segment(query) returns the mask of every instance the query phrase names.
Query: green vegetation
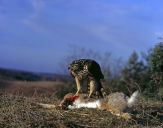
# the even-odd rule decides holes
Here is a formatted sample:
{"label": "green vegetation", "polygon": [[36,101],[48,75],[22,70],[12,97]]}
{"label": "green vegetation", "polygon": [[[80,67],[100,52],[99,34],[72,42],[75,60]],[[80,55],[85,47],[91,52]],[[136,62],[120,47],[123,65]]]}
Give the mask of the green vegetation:
{"label": "green vegetation", "polygon": [[156,90],[154,92],[158,93],[160,88],[163,87],[163,43],[158,43],[160,44],[156,45],[154,49],[153,48],[149,56],[149,66],[151,74],[151,81],[150,81],[154,86],[152,87]]}

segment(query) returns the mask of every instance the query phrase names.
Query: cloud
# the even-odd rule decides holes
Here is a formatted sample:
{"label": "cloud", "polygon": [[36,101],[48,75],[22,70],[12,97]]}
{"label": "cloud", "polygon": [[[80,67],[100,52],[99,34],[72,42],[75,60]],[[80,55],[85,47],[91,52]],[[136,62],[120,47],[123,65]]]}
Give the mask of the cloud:
{"label": "cloud", "polygon": [[39,12],[44,8],[45,4],[46,3],[42,0],[30,0],[31,2],[31,4],[35,12]]}
{"label": "cloud", "polygon": [[41,0],[30,0],[30,4],[31,4],[33,10],[32,13],[31,12],[28,16],[21,20],[23,24],[27,25],[29,27],[34,30],[39,32],[41,31],[45,31],[45,30],[40,24],[39,26],[38,20],[41,16],[41,14],[45,6],[45,1]]}
{"label": "cloud", "polygon": [[96,25],[91,27],[93,28],[90,28],[90,32],[97,38],[100,38],[98,39],[102,41],[99,43],[104,43],[101,45],[109,45],[110,48],[113,48],[109,50],[115,49],[119,49],[117,50],[121,51],[127,47],[129,48],[131,45],[126,44],[129,42],[125,39],[127,38],[127,33],[120,30],[114,26],[107,24],[105,25]]}
{"label": "cloud", "polygon": [[154,34],[156,37],[157,38],[163,40],[163,32],[155,32]]}

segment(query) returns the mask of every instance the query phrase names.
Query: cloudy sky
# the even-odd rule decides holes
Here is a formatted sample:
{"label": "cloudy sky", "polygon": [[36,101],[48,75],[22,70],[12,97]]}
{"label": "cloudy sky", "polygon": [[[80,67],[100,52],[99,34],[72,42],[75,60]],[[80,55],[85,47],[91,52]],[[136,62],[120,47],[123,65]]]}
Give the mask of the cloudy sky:
{"label": "cloudy sky", "polygon": [[139,51],[146,51],[158,42],[158,37],[163,37],[163,0],[137,0],[133,1],[129,0],[0,0],[0,67],[12,68],[32,71],[45,72],[55,72],[59,62],[68,55],[72,45],[74,45],[88,49],[94,50],[99,52],[111,52],[113,56],[127,58],[133,50]]}

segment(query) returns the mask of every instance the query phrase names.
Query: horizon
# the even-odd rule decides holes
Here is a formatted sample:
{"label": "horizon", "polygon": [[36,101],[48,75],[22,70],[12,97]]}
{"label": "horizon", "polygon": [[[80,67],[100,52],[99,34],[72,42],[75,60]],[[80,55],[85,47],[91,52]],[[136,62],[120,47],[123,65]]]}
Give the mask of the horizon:
{"label": "horizon", "polygon": [[163,38],[163,23],[162,25],[163,15],[162,0],[148,0],[148,2],[144,0],[131,1],[127,0],[123,1],[117,0],[92,0],[88,1],[84,0],[69,0],[71,1],[61,0],[48,1],[42,0],[14,0],[16,1],[8,0],[0,0],[0,36],[1,40],[0,45],[0,67],[5,68],[22,70],[35,72],[52,73],[58,73],[61,67],[60,63],[64,61],[65,58],[72,54],[75,47],[76,49],[83,48],[87,50],[92,50],[101,54],[108,52],[112,54],[112,57],[117,58],[121,57],[125,60],[130,56],[133,51],[139,52],[146,52],[155,45],[160,42],[160,37]]}

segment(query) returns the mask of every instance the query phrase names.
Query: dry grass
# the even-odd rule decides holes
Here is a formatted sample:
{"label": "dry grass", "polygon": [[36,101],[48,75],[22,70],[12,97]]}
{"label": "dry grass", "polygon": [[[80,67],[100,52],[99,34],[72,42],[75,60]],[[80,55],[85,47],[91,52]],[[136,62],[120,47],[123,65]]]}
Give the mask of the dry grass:
{"label": "dry grass", "polygon": [[153,99],[141,98],[140,102],[137,105],[132,114],[133,119],[128,121],[118,118],[107,111],[103,111],[95,109],[89,109],[67,110],[62,110],[52,109],[50,110],[42,108],[35,104],[36,102],[45,103],[56,104],[56,105],[60,103],[59,97],[63,97],[64,94],[72,91],[72,87],[76,86],[69,83],[57,82],[27,82],[13,81],[11,82],[0,82],[0,85],[7,85],[4,92],[0,92],[0,128],[11,128],[9,127],[16,128],[33,128],[37,127],[42,128],[84,128],[139,128],[163,128],[163,102],[159,101]]}
{"label": "dry grass", "polygon": [[6,128],[10,127],[31,128],[37,127],[42,128],[44,127],[49,128],[51,127],[56,128],[97,128],[109,128],[107,127],[114,128],[137,128],[142,127],[147,128],[154,127],[161,128],[163,125],[163,112],[163,105],[161,102],[155,101],[151,101],[149,100],[147,101],[143,99],[141,101],[137,106],[133,113],[133,120],[127,121],[120,119],[115,116],[114,116],[108,112],[94,109],[89,109],[67,110],[61,110],[53,109],[49,110],[42,108],[41,108],[34,103],[38,102],[55,104],[59,104],[59,100],[55,97],[31,97],[17,96],[5,94],[3,94],[0,98],[0,127]]}
{"label": "dry grass", "polygon": [[52,95],[56,95],[60,98],[61,98],[67,93],[75,89],[75,85],[74,85],[71,83],[67,83],[59,81],[31,81],[33,82],[27,81],[4,81],[0,80],[0,89],[2,89],[8,94],[19,95],[30,96],[28,97],[37,96],[43,96],[48,97]]}

